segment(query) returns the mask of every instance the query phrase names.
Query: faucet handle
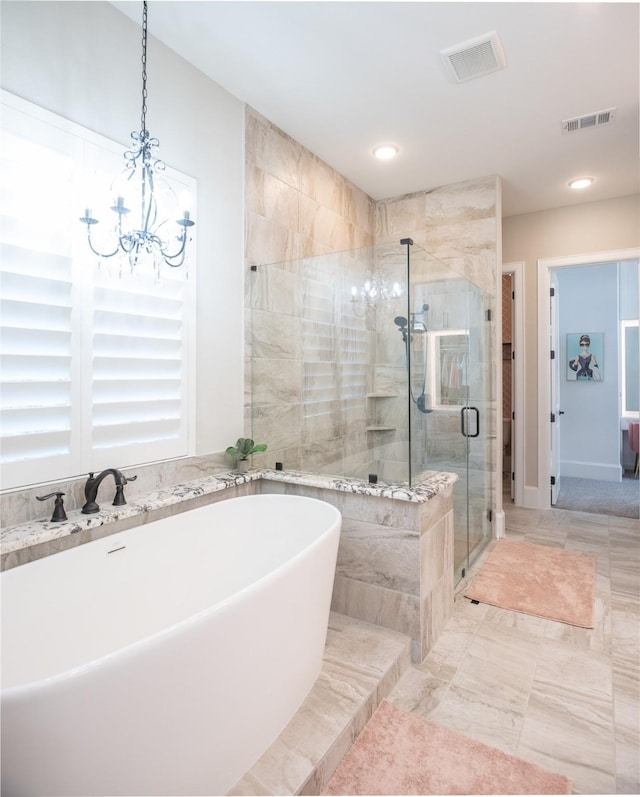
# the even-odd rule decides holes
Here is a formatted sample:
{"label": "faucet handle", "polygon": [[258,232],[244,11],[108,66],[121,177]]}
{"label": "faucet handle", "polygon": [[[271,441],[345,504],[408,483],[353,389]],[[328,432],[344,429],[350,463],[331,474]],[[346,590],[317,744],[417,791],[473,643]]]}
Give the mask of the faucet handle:
{"label": "faucet handle", "polygon": [[50,522],[63,522],[67,520],[67,516],[64,507],[63,497],[66,493],[62,492],[54,492],[43,496],[36,496],[37,500],[44,501],[49,499],[54,496],[56,497],[53,514]]}
{"label": "faucet handle", "polygon": [[127,478],[124,474],[122,474],[123,482],[120,484],[116,483],[116,492],[112,506],[122,506],[126,504],[126,500],[124,494],[124,486],[127,482],[136,480],[138,475],[134,475]]}

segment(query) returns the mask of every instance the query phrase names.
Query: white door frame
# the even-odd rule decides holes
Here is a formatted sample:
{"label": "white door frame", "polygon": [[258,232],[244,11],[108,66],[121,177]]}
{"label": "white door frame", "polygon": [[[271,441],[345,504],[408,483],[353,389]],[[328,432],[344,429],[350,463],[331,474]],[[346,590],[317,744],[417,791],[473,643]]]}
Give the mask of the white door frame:
{"label": "white door frame", "polygon": [[551,411],[549,353],[549,306],[550,270],[557,268],[567,268],[640,258],[640,247],[537,260],[538,317],[538,507],[542,509],[550,509],[549,423]]}
{"label": "white door frame", "polygon": [[514,409],[515,417],[512,425],[513,431],[512,468],[514,476],[514,506],[524,506],[524,439],[525,421],[524,398],[524,309],[525,305],[524,288],[524,273],[525,265],[524,261],[503,264],[502,269],[503,274],[511,273],[513,278],[512,285],[515,296],[513,304],[513,320],[512,324],[513,338],[512,349],[515,355],[512,362],[514,391]]}

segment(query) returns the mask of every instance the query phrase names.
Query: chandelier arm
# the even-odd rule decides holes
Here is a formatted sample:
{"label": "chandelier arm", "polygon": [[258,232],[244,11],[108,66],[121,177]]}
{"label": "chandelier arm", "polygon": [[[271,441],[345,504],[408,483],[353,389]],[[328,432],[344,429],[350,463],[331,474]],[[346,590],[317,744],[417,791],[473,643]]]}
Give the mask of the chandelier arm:
{"label": "chandelier arm", "polygon": [[165,256],[164,261],[165,263],[172,268],[180,268],[184,264],[184,260],[186,255],[186,249],[183,249],[180,259],[177,263],[173,263],[170,259],[169,261]]}
{"label": "chandelier arm", "polygon": [[186,230],[178,237],[179,247],[174,254],[169,254],[167,250],[169,246],[161,247],[161,252],[163,257],[168,264],[170,260],[175,260],[181,256],[183,262],[187,243],[187,233]]}
{"label": "chandelier arm", "polygon": [[110,258],[116,255],[120,248],[119,243],[114,250],[110,253],[103,253],[97,250],[94,246],[92,241],[90,229],[87,233],[87,238],[88,244],[92,252],[99,257],[104,258]]}
{"label": "chandelier arm", "polygon": [[140,241],[137,235],[133,234],[128,234],[126,235],[121,235],[119,238],[119,248],[126,254],[130,254],[135,249],[139,249]]}

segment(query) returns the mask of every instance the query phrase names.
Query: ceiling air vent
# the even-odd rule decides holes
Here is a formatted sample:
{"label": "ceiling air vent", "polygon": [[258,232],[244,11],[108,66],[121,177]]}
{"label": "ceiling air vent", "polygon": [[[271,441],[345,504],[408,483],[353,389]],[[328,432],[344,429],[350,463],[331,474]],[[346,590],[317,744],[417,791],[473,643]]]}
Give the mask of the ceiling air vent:
{"label": "ceiling air vent", "polygon": [[612,123],[615,119],[616,108],[610,108],[585,115],[562,121],[561,126],[563,135]]}
{"label": "ceiling air vent", "polygon": [[506,63],[502,47],[496,31],[488,33],[441,51],[441,55],[451,72],[456,82],[462,82],[486,75],[504,68]]}

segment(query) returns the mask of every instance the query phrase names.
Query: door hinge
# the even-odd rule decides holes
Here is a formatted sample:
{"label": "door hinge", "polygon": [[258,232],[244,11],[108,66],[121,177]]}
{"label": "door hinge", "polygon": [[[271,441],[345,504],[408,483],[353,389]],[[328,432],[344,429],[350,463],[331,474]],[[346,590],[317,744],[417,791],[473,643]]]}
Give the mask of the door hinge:
{"label": "door hinge", "polygon": [[550,290],[550,296],[553,297],[555,296],[555,288],[551,287]]}
{"label": "door hinge", "polygon": [[556,351],[552,350],[550,352],[550,359],[553,360],[555,359],[555,352]]}
{"label": "door hinge", "polygon": [[487,518],[491,523],[493,516],[492,509],[488,509],[487,512]]}
{"label": "door hinge", "polygon": [[551,486],[554,486],[556,483],[556,478],[555,476],[551,476],[550,479]]}
{"label": "door hinge", "polygon": [[515,300],[515,291],[512,291],[512,301]]}
{"label": "door hinge", "polygon": [[512,360],[515,360],[515,352],[513,349],[512,354]]}
{"label": "door hinge", "polygon": [[512,472],[511,475],[511,480],[514,481],[515,481],[515,472]]}
{"label": "door hinge", "polygon": [[491,309],[487,309],[486,314],[487,312],[487,321],[491,322],[492,316]]}
{"label": "door hinge", "polygon": [[515,421],[515,413],[516,412],[512,411],[511,416],[513,421]]}
{"label": "door hinge", "polygon": [[553,423],[555,422],[556,418],[555,413],[551,412],[550,415],[550,422]]}

